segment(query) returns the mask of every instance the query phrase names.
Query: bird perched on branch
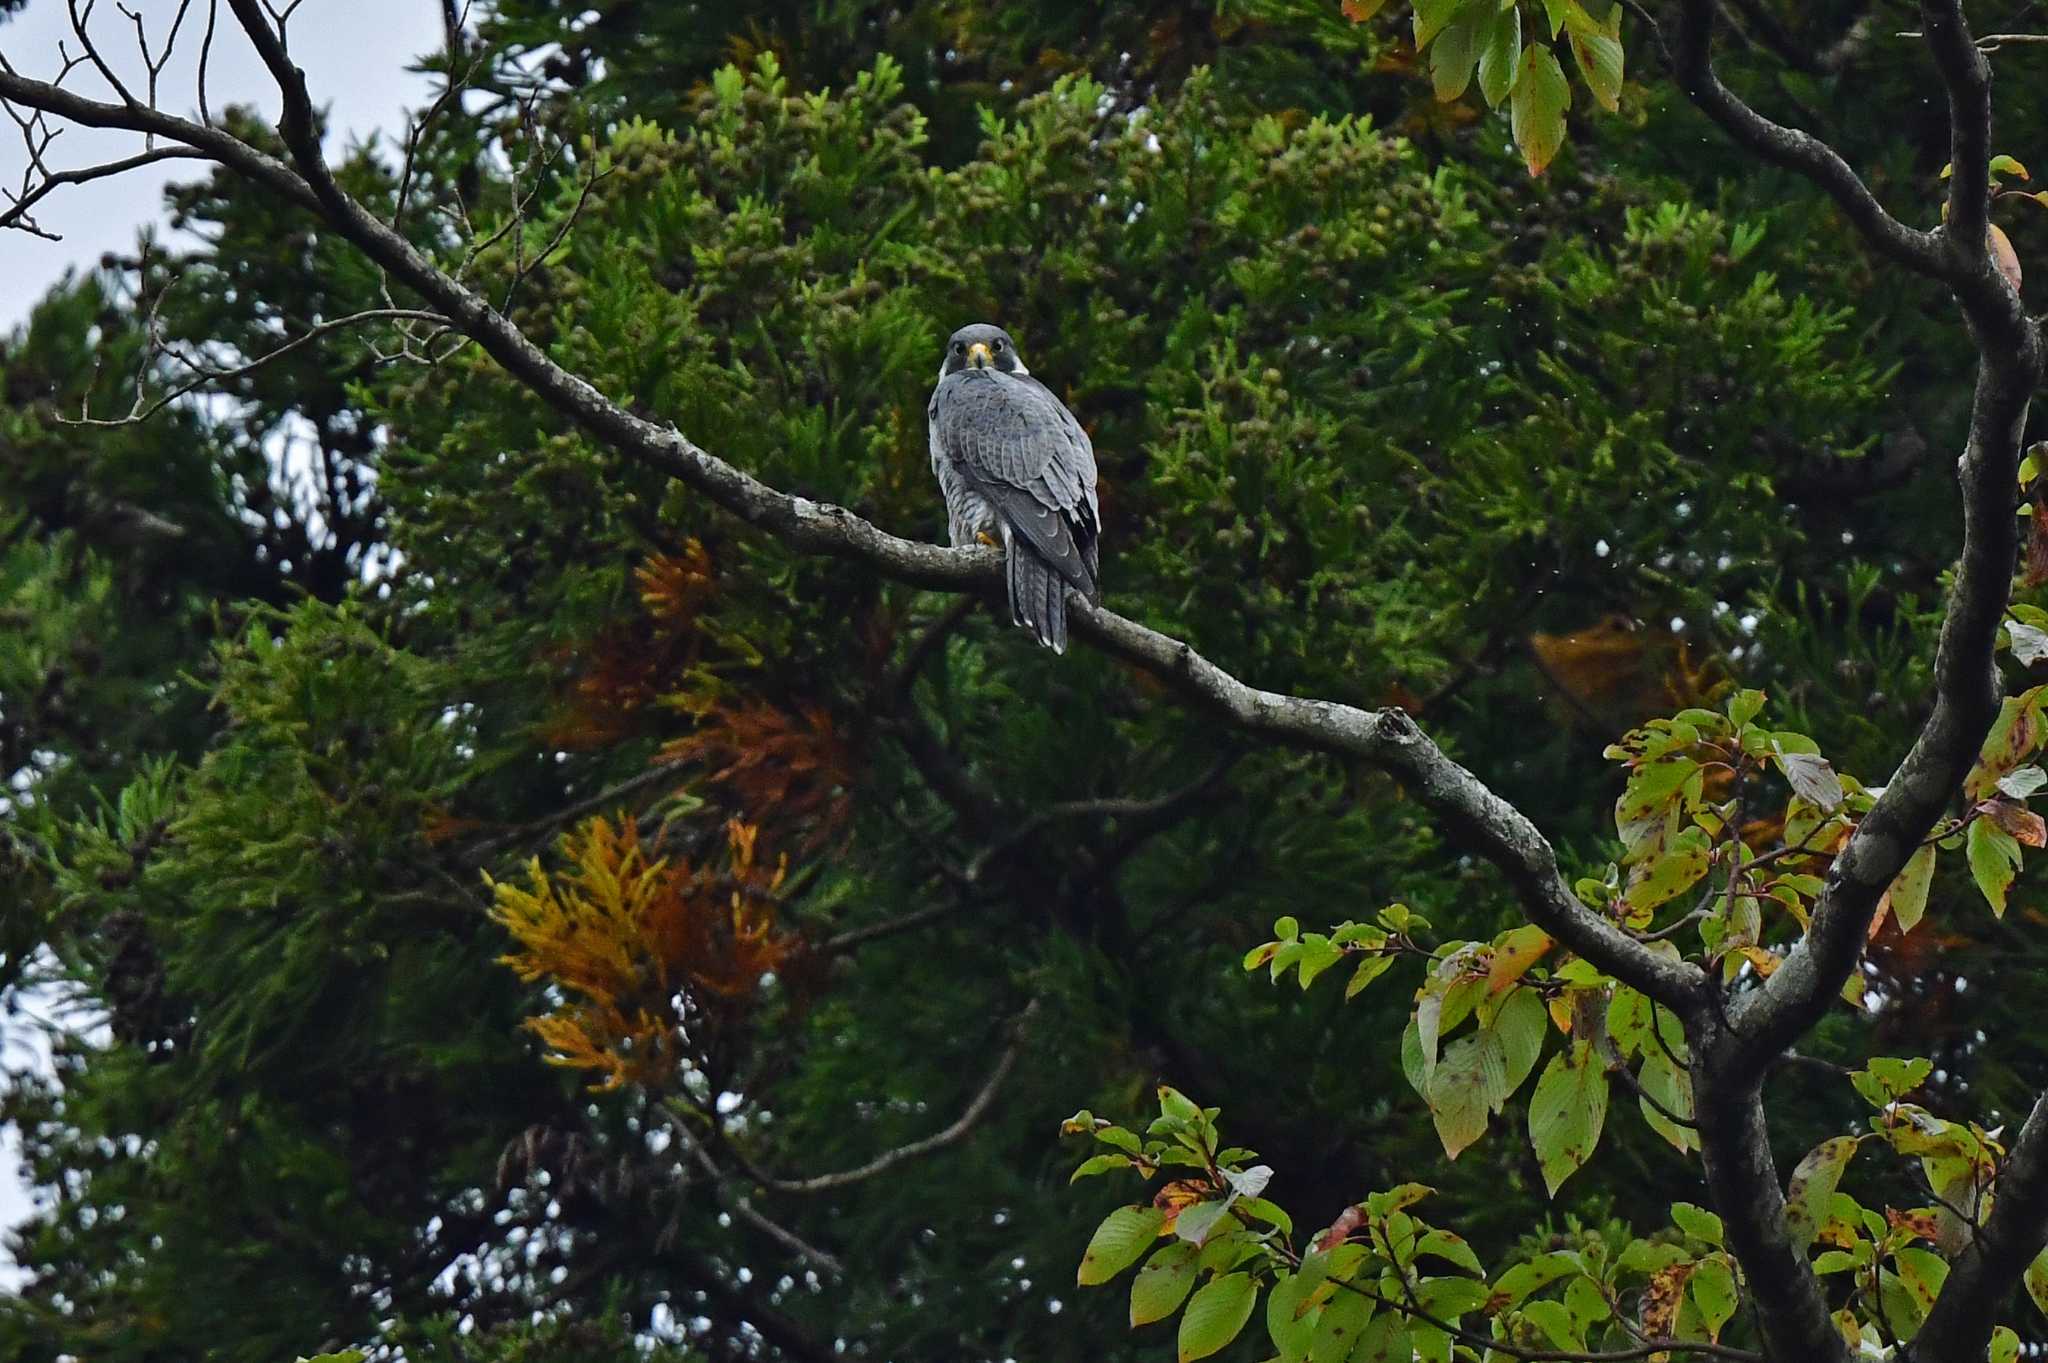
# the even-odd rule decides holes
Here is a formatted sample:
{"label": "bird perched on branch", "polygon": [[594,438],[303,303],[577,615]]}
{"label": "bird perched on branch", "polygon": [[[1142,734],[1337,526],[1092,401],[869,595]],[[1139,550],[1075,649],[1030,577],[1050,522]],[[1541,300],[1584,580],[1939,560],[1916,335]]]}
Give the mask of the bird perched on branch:
{"label": "bird perched on branch", "polygon": [[928,409],[929,453],[947,505],[951,543],[958,548],[981,540],[1000,543],[1005,553],[1010,607],[1014,622],[1031,630],[1041,644],[1063,653],[1067,639],[1065,591],[1070,587],[1092,602],[1099,601],[1097,470],[1089,437],[1058,397],[1030,374],[1009,334],[991,324],[963,326],[951,336]]}

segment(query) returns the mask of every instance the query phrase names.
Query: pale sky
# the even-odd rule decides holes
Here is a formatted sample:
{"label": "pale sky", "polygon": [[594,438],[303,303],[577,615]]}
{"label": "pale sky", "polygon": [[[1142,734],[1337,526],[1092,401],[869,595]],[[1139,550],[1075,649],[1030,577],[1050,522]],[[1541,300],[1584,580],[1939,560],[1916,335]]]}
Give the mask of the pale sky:
{"label": "pale sky", "polygon": [[[429,103],[434,86],[428,78],[405,70],[416,56],[438,50],[444,38],[439,0],[303,0],[290,23],[291,52],[306,73],[314,100],[330,109],[330,148],[379,130],[401,128],[403,112]],[[138,226],[163,221],[161,190],[177,174],[203,171],[199,163],[174,163],[65,189],[39,205],[40,225],[64,237],[55,243],[17,232],[0,233],[0,336],[20,325],[36,300],[69,269],[91,266],[105,251],[132,249]],[[22,74],[46,80],[57,72],[60,40],[75,53],[65,0],[33,0],[12,21],[0,21],[0,51]],[[209,106],[251,102],[274,116],[278,97],[250,46],[240,38],[223,6],[209,62]],[[159,78],[159,104],[172,113],[190,116],[198,109],[194,85],[206,3],[193,3],[172,59]],[[74,168],[141,150],[140,137],[75,128],[60,135],[44,157],[53,169]],[[132,25],[109,0],[99,0],[90,28],[117,73],[140,89],[141,62]],[[0,1070],[41,1063],[45,1054],[28,1019],[0,1010]],[[20,1181],[14,1133],[0,1129],[0,1228],[15,1223],[30,1205]],[[0,184],[18,193],[28,159],[12,121],[0,120]],[[127,0],[127,9],[140,15],[156,47],[178,9],[177,0]],[[80,68],[65,84],[93,98],[109,98],[107,87]],[[0,1292],[19,1283],[10,1258],[0,1248]]]}

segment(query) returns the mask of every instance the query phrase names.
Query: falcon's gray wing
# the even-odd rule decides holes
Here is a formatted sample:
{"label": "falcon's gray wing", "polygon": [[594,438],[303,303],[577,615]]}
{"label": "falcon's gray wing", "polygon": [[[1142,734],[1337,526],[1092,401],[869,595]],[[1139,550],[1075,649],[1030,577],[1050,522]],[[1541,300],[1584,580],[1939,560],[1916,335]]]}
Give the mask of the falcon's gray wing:
{"label": "falcon's gray wing", "polygon": [[1092,601],[1099,599],[1099,515],[1093,447],[1081,426],[1054,395],[1033,377],[971,368],[945,376],[935,390],[929,412],[934,455],[962,485],[989,505],[1003,534],[1008,560],[1013,615],[1053,648],[1065,643],[1064,588],[1070,585]]}

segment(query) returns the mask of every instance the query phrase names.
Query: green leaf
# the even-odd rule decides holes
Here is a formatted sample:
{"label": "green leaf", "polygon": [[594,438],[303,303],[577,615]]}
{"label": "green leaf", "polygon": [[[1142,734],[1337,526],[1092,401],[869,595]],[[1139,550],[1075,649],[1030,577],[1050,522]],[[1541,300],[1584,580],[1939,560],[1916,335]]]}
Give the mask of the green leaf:
{"label": "green leaf", "polygon": [[1627,903],[1638,911],[1646,913],[1684,892],[1706,875],[1710,862],[1710,844],[1705,831],[1697,827],[1687,827],[1662,851],[1637,867],[1638,875],[1626,893]]}
{"label": "green leaf", "polygon": [[1464,7],[1438,37],[1429,52],[1431,75],[1436,98],[1446,102],[1461,98],[1470,82],[1495,6],[1485,0],[1475,0]]}
{"label": "green leaf", "polygon": [[1511,5],[1500,9],[1492,16],[1482,41],[1478,65],[1478,78],[1482,94],[1490,107],[1497,108],[1512,90],[1517,77],[1522,47],[1519,5]]}
{"label": "green leaf", "polygon": [[1681,791],[1692,775],[1700,769],[1698,762],[1690,757],[1679,756],[1645,763],[1633,771],[1622,796],[1618,799],[1615,810],[1617,823],[1633,822],[1659,812]]}
{"label": "green leaf", "polygon": [[1450,1231],[1432,1228],[1426,1231],[1416,1243],[1415,1256],[1430,1255],[1444,1259],[1483,1277],[1483,1269],[1475,1253],[1464,1238]]}
{"label": "green leaf", "polygon": [[1457,1317],[1480,1310],[1488,1299],[1489,1295],[1483,1280],[1458,1276],[1441,1276],[1423,1280],[1416,1288],[1417,1297],[1424,1313],[1441,1320],[1455,1322]]}
{"label": "green leaf", "polygon": [[1494,1112],[1500,1111],[1506,1098],[1518,1090],[1533,1070],[1547,1032],[1548,1016],[1541,997],[1533,988],[1520,987],[1510,994],[1493,1023],[1492,1030],[1499,1036],[1505,1058],[1504,1083],[1498,1100],[1492,1104]]}
{"label": "green leaf", "polygon": [[1724,1227],[1721,1218],[1714,1213],[1687,1202],[1680,1202],[1672,1204],[1671,1213],[1674,1224],[1687,1234],[1719,1247],[1723,1244]]}
{"label": "green leaf", "polygon": [[2004,775],[2022,765],[2039,749],[2043,733],[2040,703],[2044,688],[2036,687],[2015,696],[2006,697],[1981,749],[1977,763],[1965,779],[1964,794],[1972,803],[1987,798]]}
{"label": "green leaf", "polygon": [[1351,1357],[1374,1312],[1375,1302],[1359,1293],[1340,1289],[1325,1303],[1312,1340],[1308,1356],[1310,1363],[1343,1363]]}
{"label": "green leaf", "polygon": [[1559,1300],[1543,1299],[1526,1303],[1521,1312],[1524,1318],[1536,1325],[1556,1349],[1572,1351],[1583,1349],[1584,1343],[1578,1323],[1566,1305]]}
{"label": "green leaf", "polygon": [[1172,1314],[1187,1297],[1196,1277],[1196,1246],[1178,1241],[1164,1246],[1150,1258],[1133,1279],[1130,1301],[1130,1323],[1133,1328],[1163,1319]]}
{"label": "green leaf", "polygon": [[1512,1309],[1534,1292],[1565,1276],[1582,1271],[1583,1265],[1578,1255],[1564,1251],[1549,1251],[1506,1269],[1494,1283],[1490,1299],[1498,1304],[1498,1309]]}
{"label": "green leaf", "polygon": [[2048,1248],[2034,1258],[2024,1272],[2023,1279],[2027,1292],[2039,1310],[2048,1315]]}
{"label": "green leaf", "polygon": [[1934,874],[1936,847],[1931,843],[1917,849],[1908,860],[1889,890],[1891,911],[1902,932],[1910,933],[1922,919]]}
{"label": "green leaf", "polygon": [[1647,1050],[1638,1077],[1638,1082],[1646,1096],[1639,1100],[1640,1109],[1647,1124],[1682,1153],[1700,1149],[1697,1129],[1672,1120],[1652,1102],[1689,1121],[1694,1117],[1690,1076],[1675,1065],[1660,1047]]}
{"label": "green leaf", "polygon": [[1853,1072],[1849,1076],[1853,1087],[1873,1108],[1882,1108],[1920,1087],[1931,1074],[1933,1068],[1931,1060],[1924,1058],[1903,1059],[1886,1057],[1875,1057],[1870,1060],[1866,1069]]}
{"label": "green leaf", "polygon": [[1541,175],[1561,148],[1565,134],[1565,116],[1570,104],[1570,93],[1562,69],[1550,46],[1538,42],[1524,49],[1511,98],[1511,123],[1514,138],[1531,175]]}
{"label": "green leaf", "polygon": [[2017,1363],[2020,1349],[2020,1339],[2010,1327],[1998,1326],[1993,1330],[1989,1351],[1989,1363]]}
{"label": "green leaf", "polygon": [[1256,1302],[1257,1284],[1248,1274],[1237,1271],[1212,1280],[1193,1295],[1182,1318],[1178,1337],[1177,1360],[1182,1363],[1214,1354],[1230,1343],[1243,1328]]}
{"label": "green leaf", "polygon": [[1698,1261],[1689,1279],[1689,1289],[1695,1305],[1707,1327],[1709,1338],[1717,1341],[1722,1329],[1735,1312],[1738,1303],[1733,1269],[1724,1255],[1713,1255]]}
{"label": "green leaf", "polygon": [[1610,112],[1618,111],[1623,78],[1624,51],[1618,35],[1619,10],[1615,11],[1613,32],[1590,17],[1579,4],[1573,3],[1569,8],[1566,19],[1567,38],[1582,77],[1597,103]]}
{"label": "green leaf", "polygon": [[1414,43],[1418,52],[1422,51],[1451,23],[1467,0],[1415,0],[1413,21]]}
{"label": "green leaf", "polygon": [[1427,1081],[1426,1101],[1447,1157],[1454,1159],[1484,1133],[1490,1112],[1498,1107],[1494,1097],[1505,1093],[1506,1056],[1499,1036],[1487,1028],[1459,1039],[1448,1047]]}
{"label": "green leaf", "polygon": [[2022,180],[2031,179],[2023,164],[2010,155],[2000,154],[1991,159],[1988,169],[1991,176],[1996,177],[2005,174],[2011,174]]}
{"label": "green leaf", "polygon": [[1310,934],[1302,939],[1302,951],[1298,964],[1298,975],[1301,989],[1306,991],[1318,975],[1341,960],[1345,953],[1324,934]]}
{"label": "green leaf", "polygon": [[1302,1363],[1307,1357],[1320,1317],[1317,1309],[1308,1305],[1310,1296],[1323,1280],[1324,1274],[1311,1267],[1320,1256],[1309,1255],[1301,1272],[1280,1271],[1268,1295],[1266,1313],[1268,1334],[1283,1363]]}
{"label": "green leaf", "polygon": [[[1932,1306],[1949,1272],[1949,1263],[1934,1251],[1920,1248],[1901,1248],[1892,1255],[1899,1279],[1913,1303],[1918,1318],[1923,1319]],[[1907,1337],[1907,1331],[1900,1330],[1901,1339]]]}
{"label": "green leaf", "polygon": [[1297,919],[1291,916],[1283,916],[1275,921],[1274,927],[1275,937],[1282,941],[1293,941],[1299,936],[1299,924]]}
{"label": "green leaf", "polygon": [[1550,37],[1555,38],[1568,19],[1574,0],[1543,0],[1549,27]]}
{"label": "green leaf", "polygon": [[1291,1217],[1276,1204],[1262,1197],[1246,1196],[1239,1199],[1235,1205],[1238,1212],[1255,1217],[1277,1227],[1285,1235],[1292,1235],[1293,1228]]}
{"label": "green leaf", "polygon": [[1654,1044],[1651,1007],[1647,997],[1627,985],[1617,985],[1608,1008],[1606,1024],[1609,1035],[1624,1056],[1632,1055]]}
{"label": "green leaf", "polygon": [[1728,702],[1728,714],[1733,725],[1738,729],[1750,723],[1761,711],[1766,701],[1766,692],[1751,689],[1740,691]]}
{"label": "green leaf", "polygon": [[1157,1237],[1165,1218],[1164,1210],[1149,1206],[1132,1205],[1115,1209],[1098,1226],[1086,1249],[1077,1274],[1077,1282],[1084,1286],[1106,1282],[1134,1262]]}
{"label": "green leaf", "polygon": [[1196,1246],[1205,1244],[1229,1210],[1230,1200],[1205,1202],[1182,1208],[1174,1223],[1174,1234],[1181,1240]]}
{"label": "green leaf", "polygon": [[1390,1311],[1377,1314],[1367,1325],[1362,1333],[1356,1350],[1351,1356],[1351,1363],[1412,1363],[1413,1350],[1403,1318],[1398,1312]]}
{"label": "green leaf", "polygon": [[1345,997],[1348,1001],[1392,966],[1394,958],[1389,955],[1369,955],[1362,958],[1346,986]]}
{"label": "green leaf", "polygon": [[1070,1183],[1076,1182],[1083,1178],[1103,1173],[1112,1169],[1133,1167],[1134,1162],[1129,1156],[1118,1154],[1098,1154],[1084,1161],[1070,1177]]}
{"label": "green leaf", "polygon": [[2013,835],[1989,818],[1977,818],[1969,824],[1967,839],[1967,859],[1974,880],[1996,916],[2002,918],[2006,905],[2007,895],[2021,861],[2020,845]]}
{"label": "green leaf", "polygon": [[1558,1187],[1584,1164],[1598,1143],[1606,1114],[1608,1080],[1589,1043],[1576,1039],[1567,1051],[1555,1055],[1544,1070],[1531,1101],[1529,1119],[1531,1140],[1549,1195],[1554,1198]]}
{"label": "green leaf", "polygon": [[1785,1221],[1795,1246],[1802,1248],[1813,1242],[1823,1222],[1843,1172],[1856,1153],[1858,1142],[1855,1137],[1837,1136],[1822,1142],[1801,1159],[1792,1172],[1786,1194]]}

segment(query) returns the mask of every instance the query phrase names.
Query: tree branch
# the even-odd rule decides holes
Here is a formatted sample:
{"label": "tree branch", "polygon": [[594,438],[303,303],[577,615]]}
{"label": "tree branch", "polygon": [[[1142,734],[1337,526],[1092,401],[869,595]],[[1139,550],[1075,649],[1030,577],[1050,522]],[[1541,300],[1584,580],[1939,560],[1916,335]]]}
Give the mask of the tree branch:
{"label": "tree branch", "polygon": [[780,1193],[807,1194],[831,1191],[868,1180],[904,1162],[960,1142],[985,1117],[1021,1056],[1025,1031],[1041,1005],[1034,998],[1011,1023],[1012,1036],[1001,1057],[959,1118],[937,1133],[887,1151],[854,1168],[803,1179],[780,1179],[749,1166],[747,1172],[765,1187]]}
{"label": "tree branch", "polygon": [[[981,590],[996,581],[1002,558],[997,550],[944,548],[894,537],[844,508],[785,494],[707,452],[677,431],[640,419],[555,362],[502,313],[424,257],[411,243],[339,189],[321,160],[303,84],[252,0],[229,0],[286,93],[283,133],[297,170],[219,130],[149,110],[93,101],[18,75],[0,72],[0,96],[92,126],[157,131],[318,212],[336,232],[430,303],[528,389],[597,439],[668,473],[742,519],[801,549],[857,560],[901,582],[950,590]],[[1707,978],[1695,966],[1661,957],[1579,902],[1560,877],[1552,848],[1528,819],[1441,752],[1405,714],[1282,695],[1248,686],[1177,640],[1073,596],[1069,607],[1073,632],[1112,654],[1145,668],[1252,734],[1373,762],[1407,781],[1426,805],[1507,876],[1530,919],[1583,957],[1642,991],[1685,1011],[1701,994]]]}
{"label": "tree branch", "polygon": [[1769,162],[1801,173],[1830,195],[1859,232],[1881,253],[1923,275],[1946,278],[1945,262],[1933,234],[1910,228],[1889,214],[1846,161],[1826,143],[1798,129],[1785,127],[1763,116],[1723,85],[1711,64],[1712,32],[1718,10],[1717,0],[1683,0],[1673,58],[1677,77],[1687,96],[1737,143]]}
{"label": "tree branch", "polygon": [[[1935,234],[1909,229],[1888,214],[1843,159],[1822,141],[1768,121],[1725,89],[1709,59],[1715,0],[1683,0],[1675,63],[1686,93],[1735,140],[1765,159],[1800,172],[1828,194],[1876,251],[1949,286],[1976,342],[1979,364],[1968,439],[1958,471],[1965,505],[1963,546],[1937,649],[1932,712],[1880,797],[1830,867],[1809,930],[1774,974],[1738,1001],[1728,1020],[1711,1011],[1687,1017],[1694,1091],[1707,1182],[1756,1303],[1760,1328],[1774,1357],[1846,1361],[1849,1351],[1831,1321],[1826,1294],[1788,1229],[1762,1103],[1761,1080],[1784,1050],[1821,1019],[1860,958],[1878,900],[1952,800],[1999,709],[2000,691],[1993,653],[2018,550],[2014,511],[2020,445],[2030,399],[2042,376],[2042,337],[1988,254],[1989,67],[1968,34],[1958,0],[1922,0],[1921,12],[1937,68],[1949,93],[1954,171],[1947,227]],[[1920,1335],[1956,1358],[1981,1358],[1991,1325],[1990,1301],[2009,1288],[2020,1266],[1988,1251],[1953,1308],[1935,1304],[1947,1327]],[[2027,1239],[2036,1239],[2048,1192],[2032,1188],[2032,1159],[2048,1164],[2048,1154],[2034,1153],[2019,1168],[2023,1209],[2039,1199]]]}
{"label": "tree branch", "polygon": [[2039,1096],[1999,1169],[1994,1186],[1996,1197],[1989,1215],[1952,1262],[1951,1271],[1909,1353],[1915,1363],[1974,1363],[1984,1357],[1987,1339],[1998,1308],[2005,1302],[2022,1273],[2048,1242],[2048,1092]]}

